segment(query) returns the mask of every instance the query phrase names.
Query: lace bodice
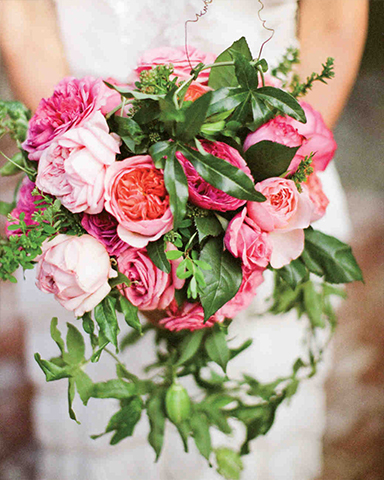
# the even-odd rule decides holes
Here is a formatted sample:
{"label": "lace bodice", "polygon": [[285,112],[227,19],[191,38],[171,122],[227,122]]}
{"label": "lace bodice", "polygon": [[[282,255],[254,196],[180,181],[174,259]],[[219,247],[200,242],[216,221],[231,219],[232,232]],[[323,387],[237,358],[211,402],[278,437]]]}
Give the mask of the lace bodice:
{"label": "lace bodice", "polygon": [[[196,14],[202,10],[203,4],[201,0],[66,0],[56,0],[62,38],[73,75],[80,76],[91,74],[104,77],[112,76],[124,81],[136,64],[137,57],[147,49],[162,46],[178,46],[184,44],[184,22],[189,19],[194,19]],[[258,16],[260,5],[257,0],[214,0],[209,6],[208,13],[196,23],[190,23],[188,29],[188,43],[202,50],[218,54],[241,36],[245,36],[249,42],[252,52],[256,56],[263,41],[271,34],[263,28]],[[261,14],[268,27],[275,29],[275,36],[265,47],[263,52],[270,63],[276,63],[289,46],[296,42],[296,20],[297,0],[264,0],[265,7]]]}

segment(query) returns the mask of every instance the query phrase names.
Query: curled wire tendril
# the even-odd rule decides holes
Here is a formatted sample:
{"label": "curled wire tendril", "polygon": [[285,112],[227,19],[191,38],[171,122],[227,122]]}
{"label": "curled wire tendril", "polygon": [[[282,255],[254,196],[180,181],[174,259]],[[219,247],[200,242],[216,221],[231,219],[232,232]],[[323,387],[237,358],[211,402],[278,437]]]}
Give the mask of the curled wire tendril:
{"label": "curled wire tendril", "polygon": [[266,30],[270,32],[272,32],[268,39],[263,42],[260,48],[259,54],[257,58],[260,59],[264,47],[273,37],[275,33],[275,30],[266,26],[266,20],[263,20],[260,14],[265,7],[262,1],[258,0],[259,3],[261,7],[258,11],[258,17],[261,23],[262,23],[262,27]]}
{"label": "curled wire tendril", "polygon": [[202,17],[207,14],[209,6],[213,1],[214,0],[203,0],[203,7],[201,11],[195,14],[195,19],[191,19],[186,21],[185,24],[185,50],[188,62],[191,69],[192,71],[193,67],[191,63],[188,51],[188,23],[196,23]]}

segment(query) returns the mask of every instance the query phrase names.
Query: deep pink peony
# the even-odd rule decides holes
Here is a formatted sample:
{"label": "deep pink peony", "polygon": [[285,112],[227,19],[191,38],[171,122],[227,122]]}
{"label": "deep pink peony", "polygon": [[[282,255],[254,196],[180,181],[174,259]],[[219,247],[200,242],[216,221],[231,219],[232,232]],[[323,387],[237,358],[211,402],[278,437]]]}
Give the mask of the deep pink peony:
{"label": "deep pink peony", "polygon": [[[222,211],[235,210],[245,204],[246,201],[235,198],[212,186],[200,176],[192,165],[181,152],[176,152],[176,156],[183,166],[188,181],[189,191],[189,200],[194,204],[202,208]],[[201,142],[204,150],[210,154],[226,161],[239,168],[251,178],[251,173],[245,161],[240,155],[238,151],[232,147],[222,142],[211,142],[205,140]]]}
{"label": "deep pink peony", "polygon": [[66,77],[56,86],[53,95],[47,99],[42,99],[36,111],[29,124],[27,139],[23,144],[23,148],[29,153],[29,160],[39,160],[43,151],[51,144],[54,139],[63,134],[71,128],[80,126],[96,112],[102,109],[108,103],[113,92],[106,86],[100,78],[86,77],[79,79],[72,77]]}
{"label": "deep pink peony", "polygon": [[[271,120],[262,126],[257,130],[255,132],[249,133],[244,142],[244,151],[248,150],[253,145],[265,140],[281,144],[290,147],[295,147],[302,146],[305,141],[305,137],[299,134],[297,129],[291,125],[288,118],[284,117],[278,117]],[[300,163],[305,157],[301,152],[301,148],[300,148],[292,160],[289,166],[288,171],[292,173],[295,172]]]}
{"label": "deep pink peony", "polygon": [[248,308],[256,294],[257,288],[264,282],[263,273],[264,269],[255,268],[253,269],[244,268],[243,266],[243,277],[241,286],[234,298],[233,298],[217,311],[216,315],[231,319],[233,318],[242,311]]}
{"label": "deep pink peony", "polygon": [[166,316],[158,322],[160,325],[169,330],[178,332],[182,330],[188,330],[193,331],[212,327],[215,323],[224,321],[224,317],[217,314],[211,316],[204,324],[204,312],[200,303],[193,303],[185,302],[181,308],[177,305],[175,299],[166,311]]}
{"label": "deep pink peony", "polygon": [[36,284],[39,289],[47,293],[53,293],[60,304],[68,310],[73,311],[76,316],[81,316],[86,312],[90,311],[106,297],[111,289],[108,283],[109,278],[117,277],[117,272],[111,268],[109,256],[103,245],[90,235],[83,235],[79,237],[60,234],[52,240],[46,240],[42,246],[42,253],[37,259]]}
{"label": "deep pink peony", "polygon": [[[138,60],[138,65],[135,71],[138,75],[142,70],[149,70],[154,66],[169,64],[172,64],[174,68],[174,75],[183,80],[190,76],[191,67],[188,61],[184,45],[176,48],[168,47],[161,47],[146,51]],[[216,56],[211,53],[202,52],[192,46],[188,46],[188,53],[192,67],[196,67],[200,63],[209,64],[214,63]],[[209,76],[210,68],[201,72],[197,80],[199,83],[207,84]]]}
{"label": "deep pink peony", "polygon": [[112,215],[105,211],[104,211],[97,215],[84,214],[81,221],[83,228],[91,235],[104,245],[110,256],[117,256],[128,247],[128,244],[122,240],[120,238],[117,234],[117,228],[118,222]]}
{"label": "deep pink peony", "polygon": [[[16,208],[12,209],[11,216],[18,219],[21,213],[25,212],[24,222],[28,225],[36,225],[39,223],[32,220],[32,215],[38,210],[34,202],[42,199],[42,196],[36,196],[32,195],[32,192],[36,186],[28,177],[25,177],[22,182],[18,195],[18,199]],[[5,225],[6,231],[7,236],[14,235],[19,235],[22,233],[20,229],[16,230],[8,230],[9,226],[17,223],[12,221],[11,222],[7,220]]]}
{"label": "deep pink peony", "polygon": [[247,210],[245,207],[241,212],[234,217],[229,224],[225,234],[224,241],[226,247],[234,257],[241,258],[244,268],[251,269],[257,267],[264,268],[269,264],[271,253],[271,247],[268,240],[268,234],[262,231],[260,227],[251,219],[247,215]]}
{"label": "deep pink peony", "polygon": [[117,230],[119,237],[130,245],[139,248],[145,247],[151,241],[155,241],[165,233],[171,230],[173,226],[173,217],[169,205],[169,196],[165,188],[163,174],[161,170],[156,169],[152,160],[149,155],[131,157],[123,161],[116,162],[108,168],[105,180],[105,208],[117,219],[119,224]]}
{"label": "deep pink peony", "polygon": [[305,137],[305,140],[298,153],[303,156],[309,156],[312,152],[315,153],[313,159],[314,170],[323,171],[332,159],[337,148],[337,144],[332,133],[325,123],[320,113],[314,109],[307,102],[301,102],[301,105],[306,115],[307,121],[306,125],[291,118],[286,118],[289,122],[299,133]]}
{"label": "deep pink peony", "polygon": [[306,185],[307,185],[310,198],[314,206],[314,209],[311,220],[311,223],[317,221],[325,215],[327,207],[329,203],[329,199],[325,194],[322,187],[322,183],[320,179],[314,171],[307,179]]}
{"label": "deep pink peony", "polygon": [[269,232],[269,241],[272,247],[272,251],[270,263],[273,268],[280,268],[294,260],[302,253],[304,246],[304,228],[308,227],[311,220],[314,207],[310,199],[307,187],[303,184],[303,192],[299,193],[293,181],[277,177],[275,177],[264,180],[256,185],[256,190],[260,191],[267,199],[265,202],[248,202],[247,206],[248,216],[263,230]]}
{"label": "deep pink peony", "polygon": [[130,247],[118,256],[118,267],[119,271],[127,276],[132,282],[131,287],[121,287],[120,292],[127,297],[130,302],[141,310],[153,310],[157,309],[164,310],[174,298],[175,288],[181,288],[184,282],[176,277],[176,269],[179,262],[172,264],[172,271],[169,275],[156,267],[150,258],[145,248],[139,249]]}
{"label": "deep pink peony", "polygon": [[84,212],[92,214],[100,213],[103,209],[104,203],[104,181],[107,167],[115,162],[116,155],[119,151],[119,141],[114,135],[110,135],[106,120],[100,112],[96,112],[91,119],[79,127],[73,128],[54,141],[42,154],[38,167],[38,173],[36,181],[38,188],[45,192],[56,196],[68,210],[74,213]]}

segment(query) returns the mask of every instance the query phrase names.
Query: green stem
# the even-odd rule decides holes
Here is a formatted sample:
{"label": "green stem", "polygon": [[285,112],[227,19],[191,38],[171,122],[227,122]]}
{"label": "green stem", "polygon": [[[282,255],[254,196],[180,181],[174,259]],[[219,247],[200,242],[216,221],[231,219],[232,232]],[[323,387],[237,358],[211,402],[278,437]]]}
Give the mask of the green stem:
{"label": "green stem", "polygon": [[31,170],[28,170],[19,165],[6,155],[4,152],[0,151],[0,153],[5,159],[13,164],[18,168],[23,171],[28,175],[28,174],[33,173]]}

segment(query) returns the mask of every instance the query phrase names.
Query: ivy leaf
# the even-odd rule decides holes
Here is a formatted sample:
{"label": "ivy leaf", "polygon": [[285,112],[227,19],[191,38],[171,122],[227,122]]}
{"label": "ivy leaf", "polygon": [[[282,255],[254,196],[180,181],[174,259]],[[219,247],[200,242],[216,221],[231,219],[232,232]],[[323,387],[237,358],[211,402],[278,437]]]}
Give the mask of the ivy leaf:
{"label": "ivy leaf", "polygon": [[244,102],[248,95],[248,90],[241,88],[236,88],[224,87],[219,89],[212,92],[212,96],[210,105],[207,114],[209,116],[216,114],[220,114],[225,112],[229,113],[241,103]]}
{"label": "ivy leaf", "polygon": [[154,144],[149,148],[149,153],[154,163],[156,168],[164,169],[165,163],[165,158],[169,155],[172,150],[173,146],[169,142],[165,141],[161,141]]}
{"label": "ivy leaf", "polygon": [[248,90],[253,90],[257,89],[258,85],[258,76],[255,68],[250,65],[249,61],[244,55],[237,51],[231,49],[230,53],[234,61],[235,67],[235,72],[238,82],[240,86]]}
{"label": "ivy leaf", "polygon": [[124,285],[128,287],[132,286],[131,285],[131,282],[129,278],[125,275],[122,273],[118,271],[117,273],[117,277],[111,278],[108,283],[109,283],[110,287],[113,288],[119,285],[125,284]]}
{"label": "ivy leaf", "polygon": [[51,321],[50,328],[51,337],[55,342],[58,346],[62,354],[65,352],[65,347],[64,342],[61,336],[61,334],[57,327],[58,323],[58,319],[57,317],[53,317]]}
{"label": "ivy leaf", "polygon": [[119,300],[120,306],[126,322],[128,325],[136,330],[141,334],[142,332],[142,326],[139,319],[138,314],[138,308],[131,303],[126,297],[120,296]]}
{"label": "ivy leaf", "polygon": [[211,330],[205,341],[205,348],[208,355],[210,359],[216,363],[226,372],[227,364],[230,358],[230,353],[227,345],[225,333],[218,327],[211,328]]}
{"label": "ivy leaf", "polygon": [[197,352],[201,344],[205,332],[201,329],[196,331],[192,333],[188,333],[182,342],[180,346],[180,350],[181,354],[176,364],[178,366],[182,365],[192,359]]}
{"label": "ivy leaf", "polygon": [[259,182],[271,177],[277,177],[286,172],[299,147],[289,147],[275,142],[264,140],[251,146],[244,154],[246,161],[256,182]]}
{"label": "ivy leaf", "polygon": [[258,89],[256,93],[258,97],[267,102],[274,108],[278,109],[281,112],[303,123],[306,123],[306,118],[305,113],[303,109],[298,102],[293,96],[286,92],[280,89],[273,87],[267,86]]}
{"label": "ivy leaf", "polygon": [[149,399],[147,403],[147,414],[149,419],[150,427],[150,431],[148,437],[148,441],[154,450],[156,454],[156,461],[158,460],[162,449],[164,436],[165,421],[164,398],[164,390],[160,390],[155,392]]}
{"label": "ivy leaf", "polygon": [[194,440],[197,447],[200,452],[208,461],[211,453],[211,438],[209,428],[209,424],[205,413],[197,412],[192,415],[190,422]]}
{"label": "ivy leaf", "polygon": [[[225,66],[221,67],[212,67],[209,78],[208,85],[215,90],[216,90],[222,87],[232,87],[238,85],[234,66]],[[246,41],[245,37],[242,37],[236,41],[216,58],[215,63],[227,62],[233,60],[230,51],[236,51],[244,55],[247,60],[252,60],[252,55]]]}
{"label": "ivy leaf", "polygon": [[257,96],[256,92],[252,92],[250,100],[251,100],[251,109],[253,121],[247,125],[252,132],[256,130],[265,123],[269,121],[274,115],[273,111]]}
{"label": "ivy leaf", "polygon": [[304,264],[300,259],[297,259],[292,261],[284,267],[275,270],[278,275],[294,290],[297,286],[297,285],[306,281],[309,279],[309,273],[307,268]]}
{"label": "ivy leaf", "polygon": [[83,337],[77,328],[71,324],[67,323],[68,332],[66,338],[67,348],[68,352],[63,352],[63,358],[65,362],[71,365],[77,365],[84,359],[85,351],[85,345]]}
{"label": "ivy leaf", "polygon": [[354,257],[350,246],[333,237],[311,228],[305,229],[305,255],[301,255],[303,260],[309,270],[318,275],[324,276],[325,281],[332,283],[346,283],[356,281],[363,281],[363,277],[362,272]]}
{"label": "ivy leaf", "polygon": [[117,320],[115,309],[109,297],[105,297],[103,301],[96,306],[94,310],[94,315],[95,319],[99,326],[101,331],[107,340],[113,344],[117,349],[117,335],[119,330]]}
{"label": "ivy leaf", "polygon": [[186,146],[180,146],[180,149],[184,155],[192,164],[197,171],[208,183],[222,191],[236,198],[253,201],[264,201],[265,197],[256,191],[253,181],[241,170],[228,162],[205,152],[198,151]]}
{"label": "ivy leaf", "polygon": [[221,447],[215,450],[216,459],[218,467],[217,469],[218,473],[228,480],[240,480],[240,475],[243,468],[242,461],[238,453],[226,447]]}
{"label": "ivy leaf", "polygon": [[200,244],[207,236],[211,236],[215,237],[219,235],[224,231],[217,217],[213,215],[210,215],[206,217],[195,217],[194,219],[195,225],[197,229],[199,237]]}
{"label": "ivy leaf", "polygon": [[236,259],[226,250],[224,250],[222,238],[210,238],[201,250],[200,259],[210,264],[212,269],[203,271],[204,279],[207,285],[204,290],[200,295],[200,299],[204,310],[204,318],[205,322],[209,318],[226,303],[235,296],[240,287],[242,280],[242,272],[241,263]]}
{"label": "ivy leaf", "polygon": [[212,93],[213,92],[209,91],[194,101],[185,111],[185,117],[183,122],[178,122],[176,130],[176,137],[177,137],[186,142],[190,141],[196,136],[197,136],[206,118],[212,97]]}
{"label": "ivy leaf", "polygon": [[171,270],[171,265],[166,256],[165,249],[165,244],[164,237],[162,237],[154,242],[149,242],[146,248],[148,255],[157,268],[164,272],[169,274]]}
{"label": "ivy leaf", "polygon": [[75,387],[75,383],[73,378],[69,378],[68,385],[68,409],[69,417],[73,420],[78,424],[80,424],[80,423],[77,419],[74,411],[72,407],[73,402],[75,395],[76,390]]}
{"label": "ivy leaf", "polygon": [[167,158],[164,170],[164,183],[169,195],[170,206],[173,216],[173,223],[174,229],[178,229],[180,222],[184,219],[186,212],[186,207],[189,195],[188,184],[183,168],[175,156],[175,151],[174,148]]}
{"label": "ivy leaf", "polygon": [[45,374],[47,382],[52,381],[58,380],[63,378],[67,378],[71,376],[71,369],[67,367],[61,367],[47,360],[41,359],[40,354],[36,353],[34,357],[36,361]]}
{"label": "ivy leaf", "polygon": [[93,385],[92,394],[91,396],[95,398],[110,398],[123,399],[132,397],[136,392],[136,386],[132,383],[128,383],[120,379],[113,379],[108,381],[96,383]]}
{"label": "ivy leaf", "polygon": [[89,376],[85,372],[78,368],[74,375],[74,379],[78,393],[84,405],[87,405],[88,401],[93,395],[93,383]]}

